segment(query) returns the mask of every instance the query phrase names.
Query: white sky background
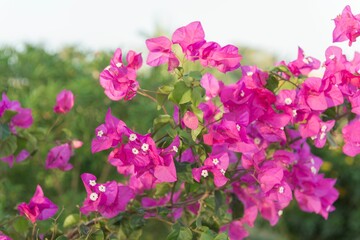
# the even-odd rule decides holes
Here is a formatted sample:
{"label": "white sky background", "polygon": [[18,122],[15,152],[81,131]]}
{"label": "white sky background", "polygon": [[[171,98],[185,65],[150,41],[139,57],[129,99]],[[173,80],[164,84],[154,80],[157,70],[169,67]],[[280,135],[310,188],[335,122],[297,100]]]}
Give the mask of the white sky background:
{"label": "white sky background", "polygon": [[136,51],[146,51],[145,43],[146,37],[154,37],[155,29],[159,26],[169,32],[169,38],[175,29],[196,20],[200,20],[205,31],[207,41],[216,41],[223,45],[231,43],[240,46],[248,46],[270,52],[285,60],[293,60],[297,55],[297,46],[303,47],[305,54],[324,60],[324,50],[331,45],[341,46],[351,58],[355,50],[360,51],[360,38],[350,49],[346,43],[332,43],[333,19],[340,13],[346,5],[350,5],[354,14],[360,13],[360,0],[230,0],[180,0],[176,1],[166,0],[83,0],[0,0],[0,46],[6,45],[19,46],[25,42],[44,44],[50,50],[56,50],[65,45],[77,45],[85,49],[98,50],[102,49],[113,50],[118,47],[127,50],[131,48]]}

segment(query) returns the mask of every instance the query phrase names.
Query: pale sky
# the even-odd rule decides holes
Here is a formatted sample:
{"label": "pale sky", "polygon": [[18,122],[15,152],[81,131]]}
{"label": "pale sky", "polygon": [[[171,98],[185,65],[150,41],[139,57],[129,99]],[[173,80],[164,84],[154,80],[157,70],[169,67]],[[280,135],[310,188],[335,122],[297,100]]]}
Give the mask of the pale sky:
{"label": "pale sky", "polygon": [[75,44],[80,46],[84,49],[99,50],[103,49],[112,50],[119,47],[125,50],[146,51],[145,43],[146,37],[154,37],[155,29],[159,26],[169,32],[169,38],[175,29],[196,20],[201,21],[208,41],[216,41],[223,45],[228,44],[235,44],[239,46],[248,46],[265,50],[287,60],[296,59],[298,46],[303,47],[305,54],[324,60],[324,50],[331,45],[341,46],[347,54],[352,57],[354,50],[360,51],[360,38],[350,49],[346,43],[332,43],[332,31],[334,27],[333,19],[340,13],[346,5],[350,5],[354,14],[360,13],[360,0],[303,0],[299,1],[287,0],[205,0],[180,0],[176,1],[166,0],[134,0],[130,1],[116,0],[15,0],[0,0],[0,46],[6,45],[21,46],[22,42],[42,43],[50,50],[56,50],[65,45]]}

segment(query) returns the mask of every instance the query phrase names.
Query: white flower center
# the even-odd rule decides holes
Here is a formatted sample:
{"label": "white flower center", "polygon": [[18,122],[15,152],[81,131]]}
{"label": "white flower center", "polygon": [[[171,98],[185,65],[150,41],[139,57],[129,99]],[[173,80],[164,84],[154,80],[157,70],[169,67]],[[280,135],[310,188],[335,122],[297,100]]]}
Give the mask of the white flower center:
{"label": "white flower center", "polygon": [[278,190],[280,194],[284,193],[284,187],[282,186],[280,186]]}
{"label": "white flower center", "polygon": [[97,133],[98,138],[99,137],[102,137],[104,133],[102,130],[99,130]]}
{"label": "white flower center", "polygon": [[219,162],[220,161],[216,158],[215,157],[212,161],[214,165],[217,165]]}
{"label": "white flower center", "polygon": [[236,127],[239,132],[241,130],[241,126],[237,124],[236,123]]}
{"label": "white flower center", "polygon": [[297,110],[292,110],[292,116],[295,117],[297,116]]}
{"label": "white flower center", "polygon": [[173,145],[173,149],[172,147],[173,151],[178,152],[178,147],[174,146]]}
{"label": "white flower center", "polygon": [[143,143],[141,147],[141,148],[143,151],[147,151],[149,148],[149,144],[145,143]]}
{"label": "white flower center", "polygon": [[220,171],[224,176],[226,172],[224,169],[221,169]]}
{"label": "white flower center", "polygon": [[211,98],[208,96],[206,96],[205,99],[205,101],[209,101]]}
{"label": "white flower center", "polygon": [[320,135],[320,139],[322,140],[326,137],[326,133],[324,132],[323,131]]}
{"label": "white flower center", "polygon": [[130,134],[129,139],[131,141],[135,141],[137,138],[136,134],[132,134],[134,133]]}
{"label": "white flower center", "polygon": [[122,65],[123,64],[119,62],[117,63],[116,64],[117,67],[121,67]]}
{"label": "white flower center", "polygon": [[326,210],[328,213],[331,209],[331,205],[328,205],[326,209]]}
{"label": "white flower center", "polygon": [[254,143],[258,145],[259,143],[260,145],[261,139],[257,137],[254,139]]}
{"label": "white flower center", "polygon": [[286,105],[290,105],[292,103],[292,99],[290,98],[286,98],[284,102],[285,102]]}
{"label": "white flower center", "polygon": [[205,179],[208,175],[208,171],[206,170],[202,170],[201,174]]}
{"label": "white flower center", "polygon": [[98,194],[94,192],[90,194],[90,200],[95,201],[98,199]]}
{"label": "white flower center", "polygon": [[139,152],[136,148],[133,148],[132,151],[133,154],[137,155]]}
{"label": "white flower center", "polygon": [[240,96],[243,97],[245,96],[245,92],[242,90],[241,89]]}
{"label": "white flower center", "polygon": [[247,76],[250,76],[251,77],[254,73],[250,71],[251,72],[247,72]]}
{"label": "white flower center", "polygon": [[313,166],[312,165],[310,169],[313,174],[316,174],[317,172],[316,168]]}
{"label": "white flower center", "polygon": [[94,180],[89,180],[89,184],[92,186],[95,186],[96,185],[96,181]]}
{"label": "white flower center", "polygon": [[312,136],[311,139],[313,140],[317,139],[317,136]]}
{"label": "white flower center", "polygon": [[282,216],[283,212],[283,210],[279,210],[278,212],[278,216]]}
{"label": "white flower center", "polygon": [[332,60],[335,58],[335,55],[333,54],[329,56],[329,59]]}
{"label": "white flower center", "polygon": [[310,160],[311,164],[313,164],[314,166],[315,162],[314,158],[311,158]]}
{"label": "white flower center", "polygon": [[105,192],[106,191],[106,187],[104,185],[100,185],[98,188],[100,192]]}
{"label": "white flower center", "polygon": [[327,130],[327,126],[325,125],[324,124],[321,128],[321,131],[324,132]]}

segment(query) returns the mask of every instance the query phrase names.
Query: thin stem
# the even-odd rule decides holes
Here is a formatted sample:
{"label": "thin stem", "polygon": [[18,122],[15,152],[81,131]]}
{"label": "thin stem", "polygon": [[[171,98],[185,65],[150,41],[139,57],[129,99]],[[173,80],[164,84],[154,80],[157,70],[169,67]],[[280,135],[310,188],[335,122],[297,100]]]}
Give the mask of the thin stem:
{"label": "thin stem", "polygon": [[37,239],[35,238],[36,236],[36,224],[37,226],[36,221],[33,225],[32,234],[32,239]]}
{"label": "thin stem", "polygon": [[[157,100],[153,97],[149,95],[146,93],[139,91],[138,92],[139,94],[143,96],[148,98],[157,104],[158,104]],[[168,113],[165,107],[164,106],[163,104],[161,107],[164,112],[164,113],[168,115]]]}

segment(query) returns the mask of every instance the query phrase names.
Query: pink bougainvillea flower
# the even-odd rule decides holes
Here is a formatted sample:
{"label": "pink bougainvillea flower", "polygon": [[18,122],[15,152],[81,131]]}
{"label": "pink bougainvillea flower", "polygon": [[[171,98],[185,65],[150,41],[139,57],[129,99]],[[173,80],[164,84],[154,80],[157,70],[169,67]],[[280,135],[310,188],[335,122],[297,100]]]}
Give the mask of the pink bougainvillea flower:
{"label": "pink bougainvillea flower", "polygon": [[72,154],[72,149],[70,143],[66,143],[61,145],[53,147],[49,152],[47,156],[46,163],[46,169],[50,169],[57,168],[63,171],[67,171],[72,169],[73,168],[72,164],[69,163],[70,158]]}
{"label": "pink bougainvillea flower", "polygon": [[360,153],[360,134],[358,134],[360,127],[360,121],[359,119],[355,119],[342,129],[342,132],[344,140],[343,152],[347,155],[353,157],[354,157]]}
{"label": "pink bougainvillea flower", "polygon": [[43,190],[42,189],[40,185],[37,185],[36,191],[34,195],[31,199],[29,203],[25,203],[25,202],[19,204],[17,208],[20,214],[25,216],[33,223],[34,223],[39,220],[45,220],[50,218],[55,215],[58,210],[58,208],[54,203],[44,196]]}
{"label": "pink bougainvillea flower", "polygon": [[290,71],[296,76],[300,75],[300,74],[304,75],[308,75],[311,71],[319,68],[320,66],[320,61],[312,57],[304,57],[304,52],[299,46],[298,51],[298,58],[294,61],[290,62],[288,65]]}
{"label": "pink bougainvillea flower", "polygon": [[212,74],[208,73],[207,73],[203,75],[200,81],[201,86],[205,89],[206,93],[206,100],[208,100],[218,96],[220,89],[223,84],[223,83],[215,78]]}
{"label": "pink bougainvillea flower", "polygon": [[193,130],[197,129],[199,125],[199,121],[197,117],[194,113],[190,111],[186,111],[186,113],[184,115],[183,119],[182,119],[186,127],[187,127]]}
{"label": "pink bougainvillea flower", "polygon": [[73,93],[69,90],[63,90],[57,95],[56,100],[56,104],[54,107],[54,111],[55,113],[64,114],[70,111],[74,105],[74,97]]}
{"label": "pink bougainvillea flower", "polygon": [[7,110],[17,112],[17,114],[12,117],[9,124],[10,129],[12,133],[16,134],[16,130],[15,127],[25,128],[29,128],[32,125],[33,121],[32,113],[31,109],[27,108],[22,108],[19,101],[13,101],[9,100],[9,99],[5,93],[2,94],[2,99],[0,102],[0,117],[2,117]]}
{"label": "pink bougainvillea flower", "polygon": [[148,39],[146,41],[146,45],[148,49],[150,52],[147,58],[147,64],[154,67],[157,66],[164,64],[168,64],[168,71],[171,71],[178,67],[180,63],[171,49],[172,45],[172,43],[167,37],[161,36],[160,37]]}
{"label": "pink bougainvillea flower", "polygon": [[337,106],[343,103],[344,99],[342,94],[338,87],[334,85],[328,81],[324,81],[323,79],[315,77],[308,77],[305,81],[301,90],[303,92],[299,93],[304,96],[306,102],[311,109],[317,111],[322,111],[328,108],[332,107]]}
{"label": "pink bougainvillea flower", "polygon": [[349,46],[351,46],[353,41],[354,42],[355,42],[357,37],[360,36],[360,14],[355,15],[355,16],[352,14],[350,6],[346,6],[342,12],[342,14],[337,16],[334,20],[335,24],[335,28],[333,31],[333,42],[340,42],[344,41],[349,40]]}
{"label": "pink bougainvillea flower", "polygon": [[199,21],[195,21],[185,26],[178,28],[173,34],[172,38],[172,42],[181,46],[182,50],[185,54],[186,57],[190,60],[197,60],[199,57],[199,50],[201,46],[205,43],[205,34],[202,27],[201,23]]}
{"label": "pink bougainvillea flower", "polygon": [[0,240],[13,240],[8,236],[4,234],[4,233],[0,231]]}
{"label": "pink bougainvillea flower", "polygon": [[133,199],[135,195],[133,191],[130,187],[124,186],[114,181],[110,181],[101,184],[96,182],[97,178],[93,175],[88,173],[84,173],[80,176],[85,187],[87,194],[87,196],[83,203],[83,206],[79,209],[83,214],[87,215],[91,212],[99,212],[102,216],[106,218],[110,218],[114,217],[120,213],[120,212],[125,210],[127,205],[131,199]]}
{"label": "pink bougainvillea flower", "polygon": [[138,54],[133,51],[129,51],[127,55],[127,65],[124,65],[122,59],[122,51],[118,48],[115,52],[110,62],[110,65],[105,68],[100,74],[99,80],[101,85],[104,89],[104,92],[111,100],[118,101],[122,99],[126,100],[130,100],[135,96],[138,89],[139,85],[136,79],[136,71],[141,67],[142,63],[142,59],[141,54]]}
{"label": "pink bougainvillea flower", "polygon": [[109,108],[106,114],[105,121],[104,125],[103,123],[95,129],[95,133],[96,137],[92,140],[91,147],[91,149],[92,153],[93,153],[108,149],[117,145],[121,142],[122,133],[122,129],[126,126],[124,122],[118,119],[111,114],[111,109]]}
{"label": "pink bougainvillea flower", "polygon": [[19,163],[27,159],[30,155],[30,153],[26,150],[24,149],[20,151],[17,156],[12,155],[7,157],[4,157],[0,158],[1,161],[8,163],[9,167],[12,167],[15,161]]}

